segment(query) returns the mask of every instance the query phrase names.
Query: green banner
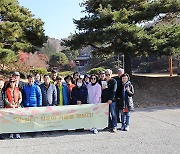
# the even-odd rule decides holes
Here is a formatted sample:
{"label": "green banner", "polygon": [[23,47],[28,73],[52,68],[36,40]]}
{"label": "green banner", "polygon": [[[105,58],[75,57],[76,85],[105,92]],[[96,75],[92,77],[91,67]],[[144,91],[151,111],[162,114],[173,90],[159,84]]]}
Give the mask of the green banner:
{"label": "green banner", "polygon": [[60,106],[38,107],[24,108],[20,108],[0,109],[0,133],[10,133],[33,132],[39,131],[62,130],[72,130],[82,128],[86,129],[90,129],[94,127],[100,129],[101,129],[105,128],[108,124],[108,119],[109,105],[107,104],[96,104],[98,105],[91,104],[87,104],[85,105],[78,105]]}

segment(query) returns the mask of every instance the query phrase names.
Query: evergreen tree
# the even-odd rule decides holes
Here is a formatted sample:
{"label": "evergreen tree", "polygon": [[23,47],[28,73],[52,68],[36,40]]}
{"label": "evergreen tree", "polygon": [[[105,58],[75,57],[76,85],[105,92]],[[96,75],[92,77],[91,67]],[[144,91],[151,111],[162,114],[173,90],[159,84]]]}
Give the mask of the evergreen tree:
{"label": "evergreen tree", "polygon": [[17,52],[21,50],[28,52],[33,52],[38,49],[36,48],[38,47],[42,47],[44,42],[46,42],[47,38],[44,33],[44,31],[43,27],[44,23],[39,19],[35,19],[34,17],[29,10],[19,5],[19,3],[15,0],[1,0],[0,3],[0,48],[3,49],[8,49]]}
{"label": "evergreen tree", "polygon": [[67,57],[64,53],[60,52],[58,52],[52,55],[51,56],[49,62],[50,67],[56,67],[60,69],[64,68],[64,65],[65,67],[68,63],[68,58]]}
{"label": "evergreen tree", "polygon": [[131,75],[131,58],[138,56],[145,55],[149,55],[154,54],[159,56],[164,55],[171,55],[179,51],[180,43],[179,37],[180,38],[179,24],[154,24],[153,26],[148,27],[143,25],[147,22],[152,20],[155,23],[155,21],[160,20],[159,15],[163,13],[167,17],[171,17],[172,15],[178,17],[180,10],[180,0],[95,0],[85,0],[82,6],[85,7],[85,11],[87,15],[79,20],[73,20],[77,28],[77,32],[72,36],[70,40],[63,40],[65,45],[72,49],[76,49],[84,47],[90,45],[95,48],[94,52],[97,54],[109,54],[113,53],[118,54],[125,54],[125,71]]}

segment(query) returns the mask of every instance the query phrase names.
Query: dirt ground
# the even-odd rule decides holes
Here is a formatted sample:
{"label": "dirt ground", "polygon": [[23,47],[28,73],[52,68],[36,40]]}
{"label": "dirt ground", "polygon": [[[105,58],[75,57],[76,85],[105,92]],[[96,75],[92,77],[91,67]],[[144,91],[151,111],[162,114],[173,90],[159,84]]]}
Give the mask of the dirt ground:
{"label": "dirt ground", "polygon": [[144,107],[161,106],[165,106],[180,105],[180,76],[175,76],[171,77],[167,76],[154,77],[146,76],[140,76],[134,75],[131,79],[132,82],[134,86],[135,91],[134,100],[135,107]]}

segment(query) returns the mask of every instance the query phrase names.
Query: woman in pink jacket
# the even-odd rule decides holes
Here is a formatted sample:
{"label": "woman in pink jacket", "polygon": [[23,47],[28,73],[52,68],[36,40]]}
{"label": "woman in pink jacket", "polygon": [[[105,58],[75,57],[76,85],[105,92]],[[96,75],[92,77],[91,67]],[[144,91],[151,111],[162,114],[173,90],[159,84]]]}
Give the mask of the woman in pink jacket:
{"label": "woman in pink jacket", "polygon": [[[88,93],[87,103],[90,104],[96,104],[101,103],[101,97],[102,91],[101,87],[98,82],[98,76],[97,76],[93,74],[93,75],[90,76],[90,83],[87,85]],[[98,132],[99,131],[95,128],[92,128],[91,131],[93,131],[94,134],[97,134]]]}

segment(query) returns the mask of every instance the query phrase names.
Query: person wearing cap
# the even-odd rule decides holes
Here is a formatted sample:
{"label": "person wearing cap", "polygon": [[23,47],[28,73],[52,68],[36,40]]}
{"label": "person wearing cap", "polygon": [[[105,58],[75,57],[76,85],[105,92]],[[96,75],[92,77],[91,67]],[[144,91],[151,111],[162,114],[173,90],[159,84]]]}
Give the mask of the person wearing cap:
{"label": "person wearing cap", "polygon": [[[23,92],[23,87],[24,89],[25,83],[22,81],[20,81],[20,73],[18,72],[13,72],[11,77],[14,78],[15,78],[15,86],[18,87],[21,92]],[[10,82],[8,80],[5,84],[5,90],[10,86]]]}
{"label": "person wearing cap", "polygon": [[113,78],[117,81],[116,99],[116,109],[117,121],[119,124],[121,120],[120,119],[120,113],[121,113],[120,109],[123,108],[121,106],[122,102],[121,104],[122,94],[121,96],[122,92],[122,76],[124,73],[124,69],[120,68],[117,70],[118,75]]}
{"label": "person wearing cap", "polygon": [[[0,109],[3,109],[5,106],[4,101],[5,97],[4,99],[5,96],[4,89],[3,90],[4,86],[4,82],[3,78],[0,78]],[[0,140],[4,140],[5,138],[3,135],[3,133],[2,135],[0,131]]]}
{"label": "person wearing cap", "polygon": [[45,74],[43,78],[44,79],[44,83],[40,85],[41,90],[42,94],[42,106],[57,106],[57,90],[55,85],[50,83],[50,79],[49,75]]}
{"label": "person wearing cap", "polygon": [[[5,92],[5,107],[8,108],[17,108],[19,107],[22,100],[22,96],[20,91],[18,87],[17,88],[15,84],[16,79],[14,78],[10,78],[9,82],[10,84],[10,85]],[[11,139],[15,138],[14,137],[14,134],[11,133],[9,137]],[[16,138],[19,139],[20,139],[20,134],[16,134]]]}
{"label": "person wearing cap", "polygon": [[69,75],[64,78],[64,79],[68,87],[70,94],[70,105],[72,105],[72,90],[74,86],[75,88],[75,84],[73,84],[73,78]]}
{"label": "person wearing cap", "polygon": [[58,71],[53,69],[51,72],[51,83],[55,85],[56,83],[57,72]]}
{"label": "person wearing cap", "polygon": [[34,83],[34,76],[32,75],[28,75],[27,80],[28,78],[28,84],[26,84],[23,90],[23,106],[26,107],[38,107],[42,106],[42,95],[40,87]]}
{"label": "person wearing cap", "polygon": [[108,69],[105,72],[105,76],[107,84],[106,85],[102,91],[102,95],[101,100],[102,98],[102,103],[108,103],[109,105],[109,120],[108,129],[112,130],[112,132],[116,132],[117,130],[117,125],[116,108],[116,103],[115,96],[117,87],[117,83],[116,80],[111,77],[112,75],[112,70]]}
{"label": "person wearing cap", "polygon": [[82,78],[78,78],[76,81],[76,85],[72,90],[72,99],[73,105],[87,104],[87,98],[88,94],[87,87],[84,85],[83,80]]}
{"label": "person wearing cap", "polygon": [[56,78],[56,82],[57,96],[57,103],[59,106],[68,105],[70,104],[70,92],[68,88],[67,84],[62,82],[62,78],[61,76],[57,76]]}

